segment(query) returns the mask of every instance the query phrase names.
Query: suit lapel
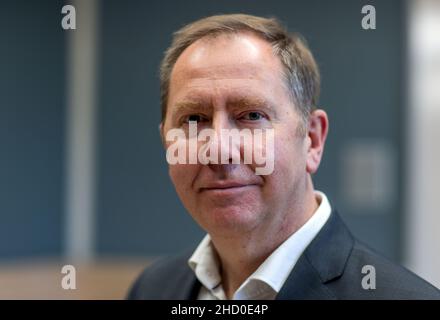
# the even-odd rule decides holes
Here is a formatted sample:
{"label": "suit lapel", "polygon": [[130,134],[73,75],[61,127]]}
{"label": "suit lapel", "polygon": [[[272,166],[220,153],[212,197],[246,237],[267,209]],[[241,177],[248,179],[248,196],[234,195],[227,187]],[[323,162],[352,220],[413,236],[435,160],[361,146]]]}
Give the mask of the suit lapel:
{"label": "suit lapel", "polygon": [[301,299],[336,299],[336,297],[328,288],[325,284],[342,275],[347,260],[351,252],[353,245],[353,238],[336,211],[333,211],[328,220],[316,237],[303,253],[280,291],[276,299],[280,300]]}
{"label": "suit lapel", "polygon": [[303,255],[298,261],[294,269],[289,276],[286,282],[280,291],[275,300],[310,300],[331,299],[335,299],[334,295],[327,289],[314,269],[305,256]]}
{"label": "suit lapel", "polygon": [[197,277],[193,274],[193,278],[191,283],[186,292],[186,297],[183,299],[190,300],[197,300],[198,295],[200,291],[202,284],[198,281]]}
{"label": "suit lapel", "polygon": [[200,290],[201,284],[198,280],[194,273],[188,265],[187,262],[192,253],[188,252],[180,257],[179,262],[175,265],[182,266],[181,268],[176,268],[176,272],[169,276],[173,277],[172,283],[176,284],[176,287],[173,287],[173,290],[167,290],[165,299],[176,300],[193,300],[197,299],[198,294]]}

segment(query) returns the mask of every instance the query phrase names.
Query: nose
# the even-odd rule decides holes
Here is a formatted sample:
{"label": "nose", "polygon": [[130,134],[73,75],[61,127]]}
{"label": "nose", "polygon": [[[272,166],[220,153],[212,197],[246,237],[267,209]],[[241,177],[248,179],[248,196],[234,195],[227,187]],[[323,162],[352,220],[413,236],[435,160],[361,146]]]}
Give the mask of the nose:
{"label": "nose", "polygon": [[217,169],[226,170],[225,166],[233,164],[240,164],[240,144],[235,142],[231,137],[231,133],[234,130],[238,130],[235,125],[235,122],[231,118],[227,112],[219,112],[214,115],[212,121],[212,129],[215,133],[216,140],[215,138],[212,142],[211,139],[208,146],[212,151],[214,147],[217,152],[217,156],[215,160],[213,159],[208,163],[213,169]]}

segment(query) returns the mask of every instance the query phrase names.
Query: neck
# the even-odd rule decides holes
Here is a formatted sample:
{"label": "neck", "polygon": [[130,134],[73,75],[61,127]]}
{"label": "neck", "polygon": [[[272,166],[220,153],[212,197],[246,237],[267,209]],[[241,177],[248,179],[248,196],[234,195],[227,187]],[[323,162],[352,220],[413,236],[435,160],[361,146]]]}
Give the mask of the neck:
{"label": "neck", "polygon": [[316,199],[312,188],[305,196],[302,205],[295,205],[295,211],[285,215],[282,220],[276,225],[266,226],[244,233],[237,233],[237,235],[225,237],[215,236],[210,235],[220,259],[221,263],[222,284],[227,298],[231,299],[234,293],[247,278],[258,269],[258,268],[270,255],[274,251],[288,238],[307,222],[318,208],[318,203]]}

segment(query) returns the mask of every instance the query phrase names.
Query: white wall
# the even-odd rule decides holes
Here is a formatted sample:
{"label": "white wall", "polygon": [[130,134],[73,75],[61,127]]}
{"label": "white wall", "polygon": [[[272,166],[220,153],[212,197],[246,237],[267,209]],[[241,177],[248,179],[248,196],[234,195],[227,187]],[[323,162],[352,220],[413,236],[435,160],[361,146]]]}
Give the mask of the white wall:
{"label": "white wall", "polygon": [[409,2],[409,50],[408,97],[409,113],[407,126],[408,160],[407,199],[406,203],[407,213],[406,225],[408,238],[406,257],[408,267],[412,270],[438,287],[440,287],[440,0],[414,0]]}

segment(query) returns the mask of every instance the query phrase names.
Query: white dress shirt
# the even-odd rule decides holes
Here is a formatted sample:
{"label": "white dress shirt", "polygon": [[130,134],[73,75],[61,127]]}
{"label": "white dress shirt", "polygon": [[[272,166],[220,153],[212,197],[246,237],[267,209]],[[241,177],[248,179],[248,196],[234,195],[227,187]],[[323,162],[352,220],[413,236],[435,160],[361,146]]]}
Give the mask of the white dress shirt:
{"label": "white dress shirt", "polygon": [[[271,300],[275,298],[303,252],[316,236],[328,219],[331,212],[331,208],[328,200],[325,194],[319,191],[315,191],[315,195],[319,203],[319,207],[309,220],[299,229],[282,243],[258,268],[254,273],[247,278],[235,292],[233,296],[233,300]],[[188,261],[189,265],[202,285],[198,295],[198,300],[226,300],[226,296],[222,286],[222,281],[220,271],[220,263],[218,255],[211,241],[208,233],[204,238]]]}

